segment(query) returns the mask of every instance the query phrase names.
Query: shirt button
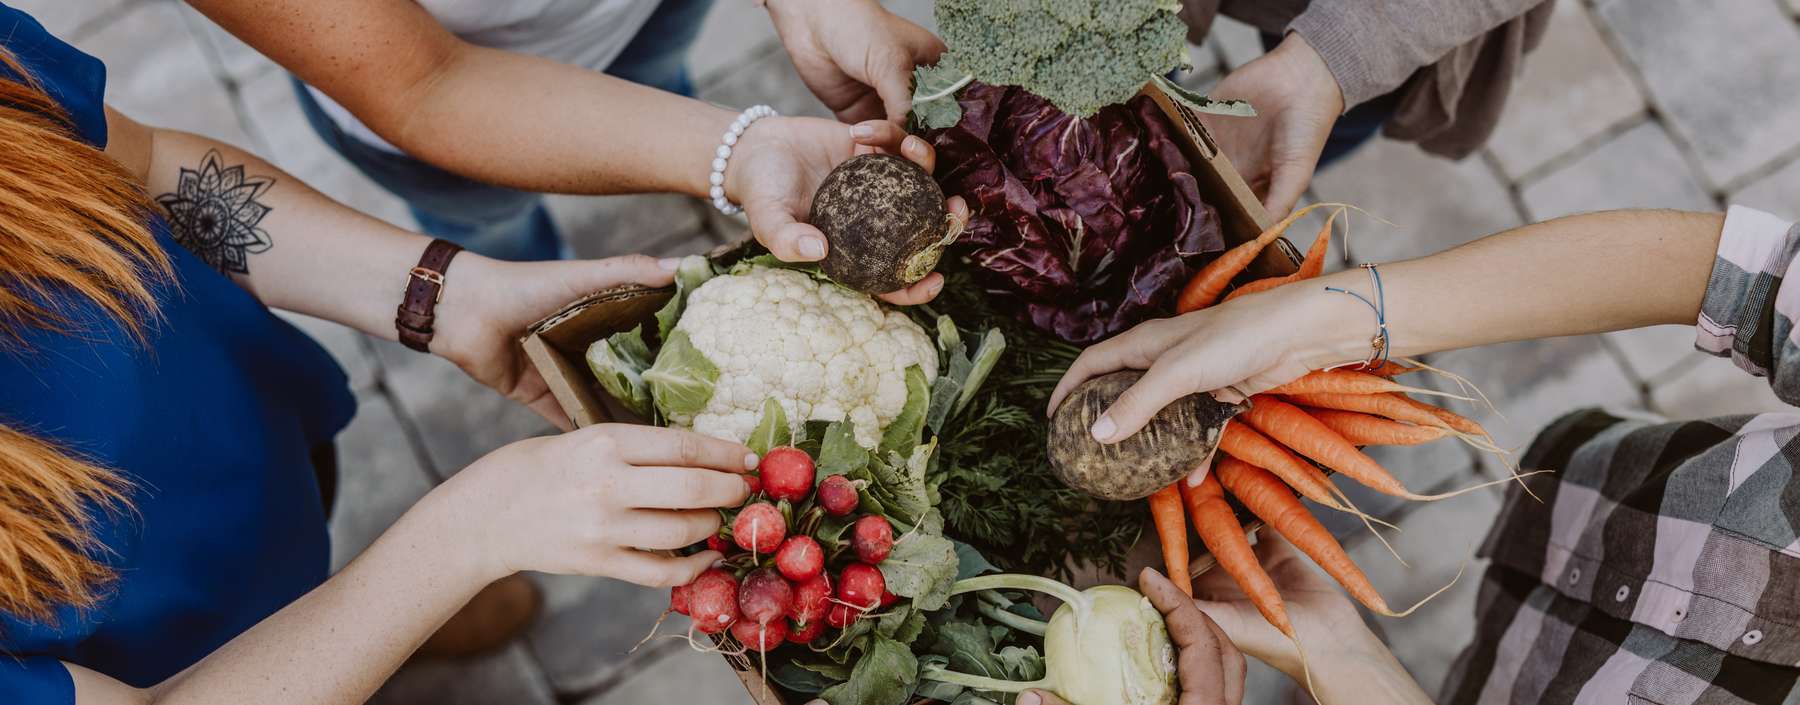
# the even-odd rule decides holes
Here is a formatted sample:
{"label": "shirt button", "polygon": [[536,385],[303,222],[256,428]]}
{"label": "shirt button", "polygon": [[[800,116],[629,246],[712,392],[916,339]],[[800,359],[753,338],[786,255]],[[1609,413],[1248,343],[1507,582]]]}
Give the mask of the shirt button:
{"label": "shirt button", "polygon": [[1614,598],[1616,602],[1624,602],[1629,598],[1630,592],[1630,588],[1627,586],[1620,586],[1616,592]]}
{"label": "shirt button", "polygon": [[1578,568],[1572,568],[1568,577],[1569,584],[1572,585],[1579,583],[1581,576],[1581,570]]}
{"label": "shirt button", "polygon": [[1747,632],[1743,635],[1741,640],[1744,645],[1754,645],[1760,642],[1763,637],[1763,633],[1759,630],[1754,629]]}
{"label": "shirt button", "polygon": [[1674,622],[1680,622],[1685,616],[1685,610],[1682,608],[1677,608],[1674,612],[1673,617]]}

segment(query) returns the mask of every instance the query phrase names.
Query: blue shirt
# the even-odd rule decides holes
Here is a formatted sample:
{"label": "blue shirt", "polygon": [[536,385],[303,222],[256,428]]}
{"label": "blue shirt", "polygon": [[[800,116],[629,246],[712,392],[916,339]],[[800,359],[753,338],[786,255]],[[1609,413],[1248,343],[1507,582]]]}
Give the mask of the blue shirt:
{"label": "blue shirt", "polygon": [[[177,273],[174,282],[155,291],[164,318],[151,329],[148,345],[134,342],[111,318],[86,303],[69,307],[82,331],[74,335],[26,329],[23,349],[0,351],[0,423],[76,450],[129,477],[134,511],[104,519],[97,529],[119,578],[102,604],[85,612],[63,609],[52,623],[30,623],[0,614],[0,704],[61,705],[74,702],[72,683],[60,661],[78,664],[137,687],[152,685],[178,672],[313,588],[327,578],[329,549],[320,490],[308,453],[336,435],[356,408],[343,372],[320,346],[263,307],[252,295],[175,243],[160,216],[149,223]],[[69,113],[79,137],[98,148],[105,147],[104,65],[50,35],[26,14],[0,4],[0,41]]]}

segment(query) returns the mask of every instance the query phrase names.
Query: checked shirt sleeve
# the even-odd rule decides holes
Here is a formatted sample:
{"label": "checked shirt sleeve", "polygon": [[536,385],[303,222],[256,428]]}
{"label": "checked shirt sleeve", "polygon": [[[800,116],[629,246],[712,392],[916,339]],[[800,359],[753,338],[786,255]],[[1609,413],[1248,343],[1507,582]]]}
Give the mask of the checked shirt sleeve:
{"label": "checked shirt sleeve", "polygon": [[1799,273],[1795,256],[1800,253],[1800,225],[1757,210],[1735,205],[1729,210],[1697,323],[1696,348],[1719,357],[1729,357],[1741,368],[1754,375],[1768,377],[1775,394],[1787,403],[1800,406],[1800,341],[1796,340],[1795,321],[1800,319],[1800,284],[1783,288],[1784,279]]}

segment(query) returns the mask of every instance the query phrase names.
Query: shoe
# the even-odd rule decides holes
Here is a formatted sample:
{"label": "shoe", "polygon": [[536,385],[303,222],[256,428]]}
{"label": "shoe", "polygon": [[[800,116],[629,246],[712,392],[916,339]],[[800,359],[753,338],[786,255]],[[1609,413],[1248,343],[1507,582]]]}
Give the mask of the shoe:
{"label": "shoe", "polygon": [[420,646],[413,657],[425,659],[452,659],[469,657],[497,649],[521,635],[532,623],[542,607],[543,598],[538,586],[523,575],[515,574],[486,586]]}

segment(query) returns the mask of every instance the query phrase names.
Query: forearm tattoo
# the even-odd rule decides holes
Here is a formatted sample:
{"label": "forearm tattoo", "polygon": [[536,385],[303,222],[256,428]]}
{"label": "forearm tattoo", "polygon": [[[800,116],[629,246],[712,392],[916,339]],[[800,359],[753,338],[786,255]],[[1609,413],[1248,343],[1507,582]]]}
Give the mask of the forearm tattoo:
{"label": "forearm tattoo", "polygon": [[273,246],[269,234],[258,225],[272,208],[259,200],[275,183],[274,178],[246,176],[244,165],[225,166],[218,150],[208,150],[198,169],[181,168],[177,192],[156,196],[156,201],[166,210],[172,234],[179,243],[214,268],[224,273],[249,274],[247,256],[269,250]]}

